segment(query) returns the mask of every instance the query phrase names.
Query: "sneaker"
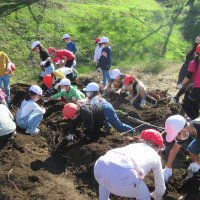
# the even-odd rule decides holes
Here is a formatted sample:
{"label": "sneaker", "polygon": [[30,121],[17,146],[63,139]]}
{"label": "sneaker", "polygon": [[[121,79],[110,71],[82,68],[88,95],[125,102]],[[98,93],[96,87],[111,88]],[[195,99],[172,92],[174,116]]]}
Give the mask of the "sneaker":
{"label": "sneaker", "polygon": [[66,136],[65,137],[68,141],[73,140],[73,134],[69,134]]}
{"label": "sneaker", "polygon": [[34,131],[26,130],[25,133],[30,134],[32,136],[34,136],[38,134],[40,130],[41,129],[36,128]]}

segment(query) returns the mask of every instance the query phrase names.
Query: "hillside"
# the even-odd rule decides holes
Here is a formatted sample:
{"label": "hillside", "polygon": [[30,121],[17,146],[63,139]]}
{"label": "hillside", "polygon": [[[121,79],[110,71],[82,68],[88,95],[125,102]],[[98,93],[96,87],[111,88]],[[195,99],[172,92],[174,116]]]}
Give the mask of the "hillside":
{"label": "hillside", "polygon": [[33,79],[37,73],[39,60],[38,55],[34,55],[30,49],[31,43],[36,40],[40,40],[45,47],[53,46],[64,49],[65,45],[61,39],[63,34],[67,32],[76,41],[78,48],[78,62],[81,67],[85,66],[81,72],[85,71],[85,69],[92,65],[92,59],[94,48],[94,38],[105,35],[110,38],[111,44],[113,51],[113,65],[118,66],[135,66],[139,61],[150,63],[155,60],[162,59],[175,61],[179,61],[183,59],[185,53],[191,45],[195,37],[198,33],[199,21],[198,19],[200,2],[194,0],[184,1],[186,0],[172,1],[175,5],[171,6],[170,0],[166,1],[145,0],[141,2],[140,0],[102,0],[98,1],[94,0],[20,0],[6,1],[1,1],[0,14],[1,22],[0,39],[1,50],[6,52],[9,56],[16,64],[18,68],[16,75],[12,79],[13,82],[22,81],[26,82]]}

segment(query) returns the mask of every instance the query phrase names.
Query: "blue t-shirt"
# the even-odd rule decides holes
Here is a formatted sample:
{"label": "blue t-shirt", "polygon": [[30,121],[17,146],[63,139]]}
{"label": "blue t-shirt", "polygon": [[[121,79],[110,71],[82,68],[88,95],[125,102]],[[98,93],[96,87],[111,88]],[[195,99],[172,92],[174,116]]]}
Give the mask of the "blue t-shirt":
{"label": "blue t-shirt", "polygon": [[72,52],[73,52],[74,55],[77,51],[76,44],[75,43],[71,41],[72,42],[67,43],[66,45],[66,49]]}

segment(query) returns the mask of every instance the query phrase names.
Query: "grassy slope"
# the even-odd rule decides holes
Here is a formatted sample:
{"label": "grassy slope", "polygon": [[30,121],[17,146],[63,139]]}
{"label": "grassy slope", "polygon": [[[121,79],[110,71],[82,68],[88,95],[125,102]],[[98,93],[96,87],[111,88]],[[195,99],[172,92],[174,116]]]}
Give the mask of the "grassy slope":
{"label": "grassy slope", "polygon": [[185,16],[182,13],[187,11],[187,6],[181,11],[181,15],[177,15],[177,20],[175,20],[178,10],[174,13],[172,9],[165,9],[152,0],[145,0],[141,2],[140,0],[101,0],[97,1],[93,0],[67,0],[47,0],[45,1],[35,0],[29,1],[11,1],[1,1],[1,18],[0,23],[1,27],[0,34],[0,44],[3,51],[7,52],[9,56],[16,64],[18,68],[16,74],[13,78],[13,82],[20,81],[26,82],[32,80],[37,75],[38,71],[39,56],[32,53],[30,49],[31,43],[36,40],[40,40],[45,47],[54,46],[57,48],[64,48],[65,46],[61,39],[62,35],[67,32],[76,40],[79,49],[78,54],[78,61],[81,73],[90,70],[92,65],[92,58],[95,45],[94,40],[96,37],[105,35],[110,38],[111,44],[113,51],[113,65],[118,67],[127,66],[131,67],[136,65],[141,60],[145,60],[143,66],[151,70],[150,63],[153,63],[153,68],[161,68],[162,63],[161,59],[180,60],[184,55],[184,51],[191,45],[183,39],[181,33],[183,26],[182,24]]}

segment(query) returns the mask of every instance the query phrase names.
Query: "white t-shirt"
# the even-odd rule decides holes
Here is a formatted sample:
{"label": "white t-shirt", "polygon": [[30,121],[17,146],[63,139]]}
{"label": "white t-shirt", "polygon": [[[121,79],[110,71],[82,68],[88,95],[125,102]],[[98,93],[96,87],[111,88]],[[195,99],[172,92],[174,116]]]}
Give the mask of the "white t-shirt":
{"label": "white t-shirt", "polygon": [[12,120],[14,119],[13,116],[8,108],[4,104],[0,104],[0,136],[3,136],[8,134],[14,131],[15,131],[16,127],[16,125],[14,121]]}
{"label": "white t-shirt", "polygon": [[[113,183],[114,184],[118,183],[117,177],[121,177],[121,173],[125,173],[122,171],[118,169],[124,169],[125,171],[129,169],[133,166],[136,165],[137,168],[143,170],[145,176],[153,169],[153,173],[155,182],[155,194],[156,200],[161,200],[161,199],[164,194],[166,189],[163,175],[162,170],[162,166],[161,159],[157,152],[151,147],[148,144],[144,143],[134,143],[136,144],[131,144],[124,147],[114,149],[110,150],[103,156],[99,157],[100,162],[104,161],[105,165],[101,165],[104,166],[109,166],[113,169],[109,169],[109,173],[111,171],[116,176],[105,174],[104,179],[105,182]],[[101,168],[103,169],[97,169],[103,173],[106,173],[106,169]],[[121,159],[121,155],[125,155],[123,159]],[[98,163],[98,159],[97,162],[95,163]],[[119,157],[119,159],[116,158]],[[121,185],[123,185],[122,182]]]}
{"label": "white t-shirt", "polygon": [[34,114],[34,113],[43,114],[47,111],[46,110],[45,108],[41,108],[35,101],[31,100],[28,101],[24,100],[23,101],[21,105],[21,114],[20,119],[21,119],[31,113]]}
{"label": "white t-shirt", "polygon": [[97,62],[100,58],[102,50],[102,47],[98,45],[97,45],[95,49],[94,58],[94,62],[97,63]]}

